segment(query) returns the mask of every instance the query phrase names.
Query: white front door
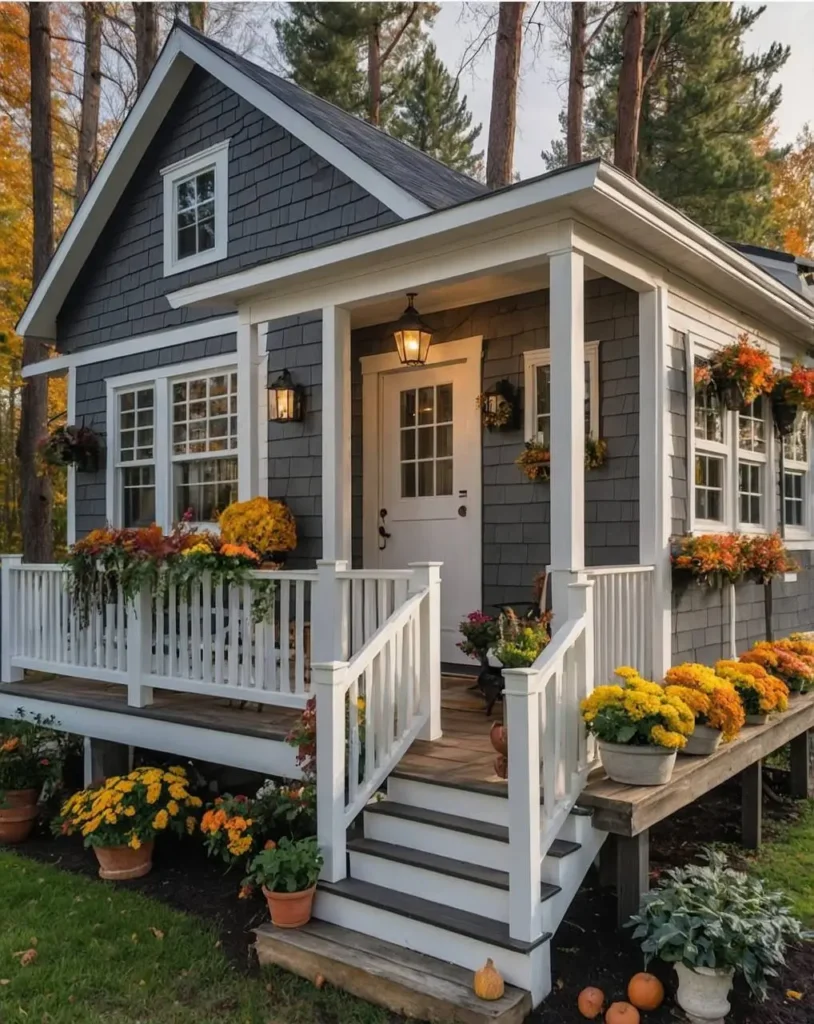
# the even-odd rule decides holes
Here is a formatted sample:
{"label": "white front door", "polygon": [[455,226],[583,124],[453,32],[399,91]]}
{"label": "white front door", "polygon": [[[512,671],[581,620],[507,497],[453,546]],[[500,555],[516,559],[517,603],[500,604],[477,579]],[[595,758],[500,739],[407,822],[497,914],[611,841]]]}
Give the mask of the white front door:
{"label": "white front door", "polygon": [[[435,347],[435,365],[378,374],[378,403],[377,499],[374,510],[366,499],[366,554],[375,544],[373,564],[383,568],[405,568],[410,562],[441,561],[441,655],[443,662],[467,662],[457,646],[461,618],[481,605],[481,451],[480,424],[476,400],[480,387],[480,338],[476,345],[469,346],[474,358],[443,362],[444,348],[460,351],[460,342]],[[364,423],[365,436],[372,424]]]}

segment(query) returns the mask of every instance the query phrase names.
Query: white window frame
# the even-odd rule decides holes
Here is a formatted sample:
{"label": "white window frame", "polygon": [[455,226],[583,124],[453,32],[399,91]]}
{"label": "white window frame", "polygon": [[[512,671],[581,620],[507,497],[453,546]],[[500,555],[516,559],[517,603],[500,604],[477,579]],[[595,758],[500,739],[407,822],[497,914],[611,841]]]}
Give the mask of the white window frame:
{"label": "white window frame", "polygon": [[[157,388],[154,381],[148,380],[143,382],[121,387],[116,390],[112,403],[115,426],[115,442],[112,448],[113,469],[118,516],[116,521],[117,525],[124,525],[124,472],[129,469],[152,468],[155,511],[157,515],[158,471],[157,457],[158,427]],[[153,394],[152,413],[152,456],[148,458],[138,458],[138,417],[137,396],[139,392],[150,390]],[[123,460],[120,453],[121,437],[121,420],[120,399],[127,394],[134,395],[133,459]]]}
{"label": "white window frame", "polygon": [[[772,518],[771,506],[772,484],[769,456],[772,446],[773,423],[771,417],[769,396],[762,396],[765,451],[761,453],[740,447],[740,412],[733,413],[736,456],[736,502],[735,513],[738,523],[738,532],[762,534],[767,532],[768,525]],[[760,467],[762,485],[760,493],[760,521],[756,524],[741,521],[740,511],[741,499],[740,480],[740,464]],[[758,417],[750,417],[756,421]]]}
{"label": "white window frame", "polygon": [[[537,440],[537,368],[545,366],[549,366],[551,362],[551,348],[527,350],[524,354],[524,436],[527,441]],[[584,359],[589,367],[589,375],[588,379],[590,412],[590,434],[595,440],[600,438],[599,340],[584,342]]]}
{"label": "white window frame", "polygon": [[[162,169],[163,187],[163,273],[165,277],[187,270],[206,265],[226,258],[228,249],[228,155],[229,139]],[[213,168],[215,179],[214,197],[215,211],[215,244],[213,248],[182,258],[177,257],[177,186],[189,178],[202,173]]]}
{"label": "white window frame", "polygon": [[[696,436],[695,416],[696,410],[696,395],[694,385],[694,372],[696,358],[703,359],[708,358],[707,352],[691,352],[688,362],[688,387],[689,393],[687,423],[687,433],[690,450],[687,472],[689,487],[689,512],[693,531],[703,533],[720,533],[729,530],[733,514],[733,499],[729,483],[732,476],[731,431],[731,418],[725,408],[721,407],[722,442],[710,440]],[[696,513],[696,485],[695,481],[696,459],[700,454],[722,459],[721,487],[722,491],[722,519],[716,520],[698,517]]]}
{"label": "white window frame", "polygon": [[808,539],[812,532],[812,501],[813,501],[811,465],[812,455],[812,416],[806,413],[805,432],[806,449],[807,461],[785,458],[784,463],[784,470],[786,474],[802,474],[802,505],[803,519],[801,525],[785,524],[785,479],[780,479],[779,514],[785,525],[785,534],[787,538],[799,540]]}
{"label": "white window frame", "polygon": [[[245,474],[251,476],[248,460],[250,446],[242,443],[242,430],[248,427],[245,417],[246,396],[242,394],[237,354],[233,352],[200,360],[157,367],[150,370],[108,379],[106,410],[107,439],[106,452],[106,519],[112,527],[121,527],[123,522],[122,491],[120,483],[118,397],[120,393],[152,385],[154,389],[154,411],[155,521],[166,532],[173,526],[174,470],[176,459],[173,452],[172,429],[172,385],[178,381],[222,373],[238,373],[237,393],[238,415],[238,447],[220,452],[195,454],[195,458],[215,458],[232,456],[238,458],[238,485]],[[214,523],[199,524],[206,529],[215,529]],[[189,459],[191,456],[179,456],[178,459]]]}

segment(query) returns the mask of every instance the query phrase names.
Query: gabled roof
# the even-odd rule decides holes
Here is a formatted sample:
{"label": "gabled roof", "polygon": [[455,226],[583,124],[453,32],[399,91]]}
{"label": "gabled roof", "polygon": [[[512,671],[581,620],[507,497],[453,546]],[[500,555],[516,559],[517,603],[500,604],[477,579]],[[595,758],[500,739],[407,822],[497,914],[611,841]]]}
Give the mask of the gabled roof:
{"label": "gabled roof", "polygon": [[432,209],[440,209],[471,198],[488,191],[484,184],[447,166],[412,146],[389,135],[380,129],[242,57],[215,41],[179,22],[176,27],[198,41],[259,84],[326,133]]}
{"label": "gabled roof", "polygon": [[199,66],[218,79],[370,193],[402,219],[409,219],[476,197],[487,190],[481,183],[450,169],[425,154],[261,68],[178,22],[167,40],[148,81],[118,133],[88,193],[73,218],[17,326],[18,333],[45,339],[56,338],[56,319],[70,289],[112,214],[132,175],[193,68]]}

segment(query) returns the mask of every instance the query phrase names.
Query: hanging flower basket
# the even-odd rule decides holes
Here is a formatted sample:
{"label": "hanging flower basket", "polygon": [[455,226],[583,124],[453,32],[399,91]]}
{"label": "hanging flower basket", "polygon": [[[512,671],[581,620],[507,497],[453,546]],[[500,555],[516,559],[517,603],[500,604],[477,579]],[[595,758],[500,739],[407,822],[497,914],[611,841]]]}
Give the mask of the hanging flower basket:
{"label": "hanging flower basket", "polygon": [[507,379],[502,379],[495,384],[493,388],[479,395],[476,400],[476,405],[480,409],[483,426],[490,431],[500,430],[504,431],[517,429],[519,425],[519,398],[517,388]]}
{"label": "hanging flower basket", "polygon": [[94,473],[98,471],[102,444],[101,438],[90,427],[69,425],[54,429],[39,445],[39,451],[46,464],[58,467],[75,466],[79,472]]}
{"label": "hanging flower basket", "polygon": [[[550,477],[550,446],[537,441],[528,441],[515,463],[529,480],[536,481],[548,481]],[[607,442],[602,439],[595,439],[589,435],[585,442],[584,466],[588,470],[592,470],[602,467],[607,460]]]}
{"label": "hanging flower basket", "polygon": [[693,378],[695,391],[703,394],[714,386],[714,382],[711,368],[708,363],[701,363],[695,366]]}
{"label": "hanging flower basket", "polygon": [[814,368],[805,367],[795,362],[790,373],[777,379],[771,394],[773,416],[777,430],[781,437],[789,436],[793,433],[798,411],[814,412]]}
{"label": "hanging flower basket", "polygon": [[724,377],[716,377],[716,383],[718,395],[721,402],[727,410],[739,412],[743,410],[748,404],[745,394],[739,382],[733,379]]}
{"label": "hanging flower basket", "polygon": [[736,342],[715,353],[710,360],[709,367],[711,375],[719,394],[720,399],[727,409],[737,411],[752,403],[758,396],[771,392],[775,382],[775,374],[770,354],[760,347],[750,342],[747,334],[743,333]]}

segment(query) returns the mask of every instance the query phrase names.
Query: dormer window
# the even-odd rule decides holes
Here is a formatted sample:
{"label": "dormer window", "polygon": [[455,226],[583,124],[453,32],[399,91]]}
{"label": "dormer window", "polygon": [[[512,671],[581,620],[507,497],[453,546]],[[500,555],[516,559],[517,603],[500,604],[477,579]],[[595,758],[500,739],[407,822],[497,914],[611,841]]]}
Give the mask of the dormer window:
{"label": "dormer window", "polygon": [[164,257],[164,277],[226,258],[227,253],[228,205],[228,140],[163,169]]}

